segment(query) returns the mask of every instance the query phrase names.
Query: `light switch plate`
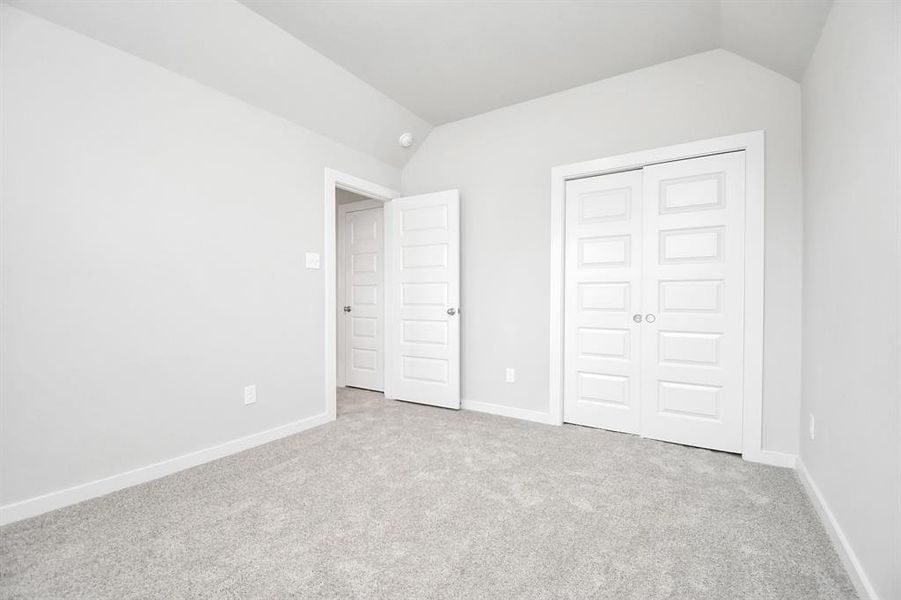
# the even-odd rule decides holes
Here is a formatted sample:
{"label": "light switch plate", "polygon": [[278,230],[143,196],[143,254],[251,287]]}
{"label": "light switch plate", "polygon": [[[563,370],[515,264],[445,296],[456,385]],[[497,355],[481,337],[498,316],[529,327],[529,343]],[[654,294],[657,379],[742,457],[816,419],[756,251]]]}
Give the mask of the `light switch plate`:
{"label": "light switch plate", "polygon": [[306,262],[306,267],[309,269],[320,269],[320,254],[315,252],[307,252],[305,256]]}

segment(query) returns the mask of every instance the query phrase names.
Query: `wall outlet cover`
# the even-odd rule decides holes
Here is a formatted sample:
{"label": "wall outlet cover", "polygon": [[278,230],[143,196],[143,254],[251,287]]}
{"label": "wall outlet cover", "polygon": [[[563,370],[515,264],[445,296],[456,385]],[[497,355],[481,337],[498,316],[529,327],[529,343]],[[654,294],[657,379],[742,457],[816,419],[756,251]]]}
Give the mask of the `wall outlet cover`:
{"label": "wall outlet cover", "polygon": [[309,269],[320,269],[320,254],[315,252],[307,252],[305,255],[306,267]]}
{"label": "wall outlet cover", "polygon": [[516,373],[514,368],[506,368],[505,376],[507,384],[508,383],[514,383],[515,381],[515,377]]}
{"label": "wall outlet cover", "polygon": [[244,387],[244,405],[256,403],[256,385],[250,385]]}

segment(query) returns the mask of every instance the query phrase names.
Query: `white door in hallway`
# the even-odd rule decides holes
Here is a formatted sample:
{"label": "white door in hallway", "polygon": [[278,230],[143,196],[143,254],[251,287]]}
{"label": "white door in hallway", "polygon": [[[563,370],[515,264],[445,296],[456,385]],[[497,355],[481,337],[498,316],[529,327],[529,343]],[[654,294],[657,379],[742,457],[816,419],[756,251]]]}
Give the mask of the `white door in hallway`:
{"label": "white door in hallway", "polygon": [[644,225],[643,302],[645,314],[642,330],[642,433],[645,437],[739,453],[742,445],[745,212],[745,152],[736,152],[649,166],[644,169]]}
{"label": "white door in hallway", "polygon": [[564,418],[566,422],[637,434],[640,427],[640,324],[633,320],[633,315],[641,311],[641,255],[642,171],[634,171],[569,181],[566,185],[565,310],[567,316],[564,331]]}
{"label": "white door in hallway", "polygon": [[351,210],[345,213],[343,228],[344,248],[344,351],[345,385],[384,392],[384,314],[383,207]]}
{"label": "white door in hallway", "polygon": [[734,152],[652,165],[633,171],[572,180],[566,183],[565,215],[566,225],[564,310],[564,421],[630,433],[667,441],[740,453],[742,444],[745,227],[745,152]]}
{"label": "white door in hallway", "polygon": [[450,408],[460,408],[460,273],[459,196],[457,189],[391,200],[387,206],[388,232],[388,286],[387,335],[389,392],[390,398]]}

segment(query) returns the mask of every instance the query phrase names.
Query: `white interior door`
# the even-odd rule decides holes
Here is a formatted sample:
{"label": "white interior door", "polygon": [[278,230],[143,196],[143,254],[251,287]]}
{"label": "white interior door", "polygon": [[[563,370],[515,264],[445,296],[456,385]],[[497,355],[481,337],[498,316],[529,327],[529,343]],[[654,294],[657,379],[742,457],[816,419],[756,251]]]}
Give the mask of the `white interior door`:
{"label": "white interior door", "polygon": [[735,152],[647,166],[639,170],[569,181],[566,185],[565,308],[564,339],[564,421],[684,444],[734,452],[742,451],[745,224],[745,152]]}
{"label": "white interior door", "polygon": [[633,320],[633,315],[641,311],[641,276],[642,172],[637,170],[570,181],[566,185],[565,216],[566,237],[565,260],[564,393],[564,418],[566,422],[638,434],[640,426],[640,324]]}
{"label": "white interior door", "polygon": [[389,288],[387,338],[390,396],[397,399],[451,408],[460,408],[460,282],[459,197],[457,189],[391,200],[387,207]]}
{"label": "white interior door", "polygon": [[344,259],[344,297],[343,316],[345,385],[384,392],[384,314],[383,207],[345,211],[343,227]]}
{"label": "white interior door", "polygon": [[735,452],[741,452],[743,393],[742,363],[743,359],[744,287],[745,155],[744,151],[648,166],[644,170],[644,247],[643,282],[645,317],[642,327],[642,435],[683,444]]}

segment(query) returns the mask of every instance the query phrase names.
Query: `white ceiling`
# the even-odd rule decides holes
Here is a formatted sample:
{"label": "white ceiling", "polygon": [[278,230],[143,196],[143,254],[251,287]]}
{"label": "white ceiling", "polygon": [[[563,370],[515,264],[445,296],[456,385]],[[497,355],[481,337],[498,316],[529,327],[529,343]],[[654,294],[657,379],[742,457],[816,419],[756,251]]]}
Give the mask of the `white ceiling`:
{"label": "white ceiling", "polygon": [[[394,166],[402,166],[432,128],[410,111],[266,19],[233,0],[2,0],[8,4],[132,54],[261,108]],[[412,148],[401,148],[397,142],[398,136],[405,131],[413,132],[416,143]]]}
{"label": "white ceiling", "polygon": [[[347,0],[213,0],[0,0],[198,81],[395,166],[403,166],[434,126],[712,48],[723,47],[797,80],[803,75],[831,5],[831,0]],[[411,148],[400,148],[396,139],[404,131],[412,132],[416,141]]]}
{"label": "white ceiling", "polygon": [[564,0],[510,1],[434,0],[425,1],[319,0],[239,0],[247,6],[434,125],[441,124],[680,57],[720,47],[730,50],[799,81],[813,51],[832,0]]}

